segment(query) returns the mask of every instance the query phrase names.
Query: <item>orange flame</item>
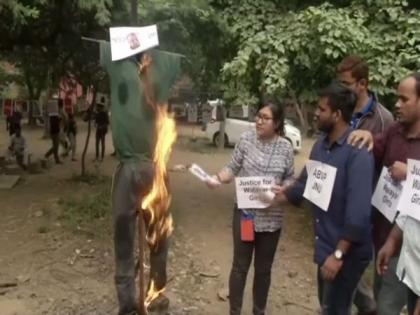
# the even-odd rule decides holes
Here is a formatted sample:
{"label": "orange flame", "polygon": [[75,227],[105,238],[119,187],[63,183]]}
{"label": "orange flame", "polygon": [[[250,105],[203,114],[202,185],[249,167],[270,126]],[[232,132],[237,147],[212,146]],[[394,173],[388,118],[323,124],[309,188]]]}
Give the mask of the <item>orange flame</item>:
{"label": "orange flame", "polygon": [[162,290],[157,290],[155,287],[154,281],[151,281],[150,287],[147,293],[147,296],[145,300],[145,304],[146,308],[150,305],[152,301],[159,297],[159,295],[165,291],[165,288],[161,289]]}
{"label": "orange flame", "polygon": [[[171,196],[168,190],[166,177],[167,173],[166,166],[172,151],[172,147],[177,137],[175,121],[172,115],[167,112],[167,105],[162,106],[156,106],[156,122],[157,140],[154,153],[154,163],[155,169],[153,182],[151,191],[144,197],[141,206],[144,211],[148,212],[150,219],[146,233],[146,239],[152,250],[158,245],[158,241],[169,237],[173,230],[172,217],[168,211],[171,201]],[[153,280],[152,280],[144,303],[146,307],[164,291],[164,288],[160,290],[156,289]]]}
{"label": "orange flame", "polygon": [[174,117],[168,113],[166,104],[162,106],[156,106],[156,118],[157,140],[154,153],[154,160],[155,172],[151,191],[144,197],[141,206],[144,211],[147,211],[150,216],[149,227],[146,235],[146,239],[153,249],[157,244],[158,240],[169,237],[173,229],[172,224],[172,218],[168,211],[171,201],[171,196],[168,190],[166,176],[167,172],[166,165],[172,152],[172,148],[177,136]]}

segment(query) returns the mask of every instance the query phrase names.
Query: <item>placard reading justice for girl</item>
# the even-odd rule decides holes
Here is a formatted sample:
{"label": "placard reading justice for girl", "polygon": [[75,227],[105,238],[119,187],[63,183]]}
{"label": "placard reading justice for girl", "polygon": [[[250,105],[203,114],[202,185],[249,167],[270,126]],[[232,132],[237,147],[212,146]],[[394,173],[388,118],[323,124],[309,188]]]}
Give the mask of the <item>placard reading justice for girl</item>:
{"label": "placard reading justice for girl", "polygon": [[266,208],[271,204],[261,197],[263,193],[269,192],[275,183],[274,177],[260,176],[253,176],[249,177],[235,177],[236,190],[236,194],[238,206],[239,209],[261,209]]}
{"label": "placard reading justice for girl", "polygon": [[374,193],[372,197],[372,205],[376,207],[391,223],[395,220],[397,213],[397,208],[402,193],[404,182],[394,181],[391,176],[389,172],[387,167],[383,167],[381,174],[379,179]]}
{"label": "placard reading justice for girl", "polygon": [[406,181],[403,187],[402,195],[398,204],[397,209],[403,214],[409,215],[415,219],[420,221],[420,161],[416,160],[408,159],[407,164],[407,176]]}

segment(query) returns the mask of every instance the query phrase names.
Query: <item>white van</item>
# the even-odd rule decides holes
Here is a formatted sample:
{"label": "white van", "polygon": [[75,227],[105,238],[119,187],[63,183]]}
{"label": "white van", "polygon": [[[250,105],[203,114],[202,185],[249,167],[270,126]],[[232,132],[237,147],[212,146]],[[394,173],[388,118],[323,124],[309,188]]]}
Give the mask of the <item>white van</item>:
{"label": "white van", "polygon": [[[235,108],[234,110],[230,109],[226,120],[225,129],[225,144],[233,145],[237,143],[244,132],[248,130],[255,129],[255,122],[249,120],[248,107],[249,106],[241,106],[244,113],[240,116],[241,109]],[[219,131],[220,127],[220,121],[217,120],[217,106],[214,106],[210,121],[203,125],[203,132],[204,130],[207,138],[214,143],[214,145],[218,146],[220,139]],[[286,119],[285,122],[285,137],[292,145],[295,152],[300,152],[302,144],[302,139],[300,130],[294,126],[290,120]],[[231,113],[235,113],[234,117],[232,117]],[[235,114],[239,112],[239,115]],[[244,107],[247,109],[243,110]]]}

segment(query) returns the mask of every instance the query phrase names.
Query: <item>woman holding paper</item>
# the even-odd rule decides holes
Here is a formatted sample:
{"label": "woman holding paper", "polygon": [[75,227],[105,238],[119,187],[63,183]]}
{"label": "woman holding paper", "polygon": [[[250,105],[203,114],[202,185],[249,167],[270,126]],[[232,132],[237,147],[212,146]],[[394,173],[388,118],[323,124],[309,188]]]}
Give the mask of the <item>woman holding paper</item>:
{"label": "woman holding paper", "polygon": [[[230,315],[239,315],[241,312],[243,296],[247,274],[254,253],[254,266],[255,270],[253,288],[253,315],[264,315],[271,278],[271,269],[281,231],[283,211],[279,205],[271,205],[270,185],[283,184],[291,180],[294,173],[294,155],[292,145],[283,137],[284,117],[282,109],[277,105],[271,102],[265,102],[256,115],[256,128],[246,132],[242,135],[234,150],[231,160],[223,169],[207,181],[207,185],[213,189],[224,183],[229,183],[236,178],[237,189],[237,201],[234,208],[233,221],[233,241],[234,245],[233,262],[229,282]],[[244,193],[243,187],[249,184],[254,186],[245,191],[257,192],[243,197]],[[247,208],[238,208],[238,204],[243,205]]]}

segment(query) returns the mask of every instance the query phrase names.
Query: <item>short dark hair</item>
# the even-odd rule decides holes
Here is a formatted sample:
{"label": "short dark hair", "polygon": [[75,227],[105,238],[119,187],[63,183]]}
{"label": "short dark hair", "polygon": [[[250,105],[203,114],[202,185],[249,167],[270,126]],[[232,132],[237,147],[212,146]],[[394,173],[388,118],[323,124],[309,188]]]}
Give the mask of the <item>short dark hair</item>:
{"label": "short dark hair", "polygon": [[337,81],[333,81],[330,85],[318,92],[319,97],[324,97],[328,98],[328,104],[333,111],[341,111],[342,113],[343,120],[348,123],[351,121],[352,115],[357,102],[357,96],[353,91]]}
{"label": "short dark hair", "polygon": [[364,79],[365,79],[367,83],[369,80],[369,68],[367,63],[360,57],[356,55],[350,55],[346,57],[337,65],[336,72],[339,73],[350,71],[353,78],[354,77],[357,81]]}
{"label": "short dark hair", "polygon": [[416,94],[419,99],[420,95],[420,74],[419,72],[415,72],[411,74],[406,78],[413,78],[416,82],[415,88],[416,90]]}
{"label": "short dark hair", "polygon": [[275,126],[275,132],[283,137],[284,133],[284,110],[274,98],[266,97],[268,98],[263,99],[258,108],[258,111],[265,107],[269,107],[273,116],[273,122]]}

